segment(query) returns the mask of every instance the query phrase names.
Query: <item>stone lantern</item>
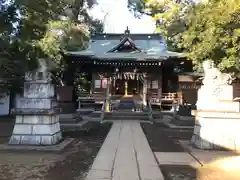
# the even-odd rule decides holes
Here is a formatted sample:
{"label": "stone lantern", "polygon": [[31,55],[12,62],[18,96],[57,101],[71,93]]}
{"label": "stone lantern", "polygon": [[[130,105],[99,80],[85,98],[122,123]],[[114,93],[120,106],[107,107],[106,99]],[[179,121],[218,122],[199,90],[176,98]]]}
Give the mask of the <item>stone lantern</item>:
{"label": "stone lantern", "polygon": [[50,73],[47,72],[43,65],[40,69],[34,72],[30,72],[26,73],[24,86],[24,90],[23,97],[18,98],[16,101],[16,108],[12,110],[12,114],[16,115],[15,123],[12,135],[10,139],[9,144],[30,145],[53,145],[58,143],[62,138],[62,134],[60,129],[59,118],[59,109],[56,108],[57,103],[55,96],[55,86],[51,82]]}

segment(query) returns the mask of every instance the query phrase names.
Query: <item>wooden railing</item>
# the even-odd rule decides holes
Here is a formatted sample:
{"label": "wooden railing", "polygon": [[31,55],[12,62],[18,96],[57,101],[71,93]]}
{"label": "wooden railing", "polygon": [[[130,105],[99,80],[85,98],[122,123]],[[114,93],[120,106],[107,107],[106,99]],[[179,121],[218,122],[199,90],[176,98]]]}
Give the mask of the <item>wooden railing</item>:
{"label": "wooden railing", "polygon": [[83,100],[90,100],[95,98],[92,96],[93,95],[88,92],[82,92],[80,93],[79,93],[78,97],[78,101]]}
{"label": "wooden railing", "polygon": [[175,106],[176,105],[180,103],[179,99],[178,98],[177,93],[162,93],[162,96],[160,100],[161,106],[161,108],[165,108],[170,107],[170,108]]}
{"label": "wooden railing", "polygon": [[161,101],[162,100],[167,100],[172,101],[177,99],[177,93],[162,93]]}

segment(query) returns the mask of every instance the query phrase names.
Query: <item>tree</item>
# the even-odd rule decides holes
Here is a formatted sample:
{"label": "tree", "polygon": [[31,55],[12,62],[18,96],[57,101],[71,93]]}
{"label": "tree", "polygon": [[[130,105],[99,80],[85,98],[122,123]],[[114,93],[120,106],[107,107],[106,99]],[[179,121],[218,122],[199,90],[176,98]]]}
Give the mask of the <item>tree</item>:
{"label": "tree", "polygon": [[13,87],[20,87],[20,85],[24,79],[24,73],[29,70],[33,69],[37,67],[37,60],[40,58],[44,58],[49,60],[49,67],[51,71],[54,66],[56,73],[55,74],[57,79],[61,80],[61,75],[65,68],[66,68],[64,60],[62,57],[61,51],[70,50],[80,50],[86,47],[86,43],[89,38],[89,28],[100,27],[102,26],[98,22],[90,21],[90,19],[86,13],[86,8],[84,8],[85,0],[9,0],[2,0],[0,7],[1,12],[0,17],[0,60],[0,78],[6,83],[4,91]]}
{"label": "tree", "polygon": [[235,71],[239,72],[240,68],[239,60],[240,40],[240,0],[225,1],[221,0],[220,1],[212,0],[205,4],[199,4],[195,6],[188,12],[188,16],[185,18],[188,29],[181,34],[181,42],[179,45],[185,49],[187,54],[188,58],[192,59],[197,65],[208,59],[213,60],[219,69],[223,71]]}
{"label": "tree", "polygon": [[182,52],[182,50],[178,45],[179,34],[186,30],[186,28],[184,20],[185,13],[187,9],[187,7],[191,6],[193,2],[192,1],[182,0],[175,1],[171,0],[143,0],[145,1],[141,1],[137,4],[136,9],[142,13],[152,16],[156,23],[156,28],[155,32],[157,33],[161,33],[163,37],[164,37],[166,41],[168,46],[168,50],[173,51]]}
{"label": "tree", "polygon": [[146,0],[143,4],[144,10],[150,13],[156,21],[157,25],[157,31],[163,33],[168,41],[169,49],[186,53],[187,58],[191,60],[195,63],[196,70],[201,70],[201,63],[205,60],[212,60],[221,71],[232,71],[239,72],[240,68],[239,63],[239,50],[240,46],[239,42],[240,32],[240,1],[238,0],[227,1],[221,0],[211,0],[202,2],[197,4],[190,1],[178,1],[164,0],[160,1],[156,0]]}
{"label": "tree", "polygon": [[[27,54],[28,51],[23,50],[22,46],[23,47],[27,47],[27,45],[25,44],[21,44],[19,40],[15,40],[15,34],[17,30],[16,25],[16,24],[19,20],[19,15],[18,17],[17,9],[19,8],[16,4],[11,1],[6,1],[1,2],[0,9],[1,10],[0,17],[0,80],[3,85],[0,89],[2,92],[6,91],[13,86],[17,87],[19,86],[19,82],[21,81],[23,76],[22,76],[27,67],[26,63],[27,61],[24,54]],[[19,52],[17,56],[15,52]],[[24,59],[21,59],[22,56],[24,56]]]}

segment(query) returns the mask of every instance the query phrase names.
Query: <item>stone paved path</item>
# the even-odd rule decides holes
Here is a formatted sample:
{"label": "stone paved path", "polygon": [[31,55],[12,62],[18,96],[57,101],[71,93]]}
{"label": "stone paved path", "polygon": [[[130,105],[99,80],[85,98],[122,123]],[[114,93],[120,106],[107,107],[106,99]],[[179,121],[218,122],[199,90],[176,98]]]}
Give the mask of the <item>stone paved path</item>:
{"label": "stone paved path", "polygon": [[145,135],[143,132],[139,122],[137,121],[116,121],[113,125],[104,142],[86,178],[86,180],[164,180],[163,176],[160,170],[152,152],[150,148]]}

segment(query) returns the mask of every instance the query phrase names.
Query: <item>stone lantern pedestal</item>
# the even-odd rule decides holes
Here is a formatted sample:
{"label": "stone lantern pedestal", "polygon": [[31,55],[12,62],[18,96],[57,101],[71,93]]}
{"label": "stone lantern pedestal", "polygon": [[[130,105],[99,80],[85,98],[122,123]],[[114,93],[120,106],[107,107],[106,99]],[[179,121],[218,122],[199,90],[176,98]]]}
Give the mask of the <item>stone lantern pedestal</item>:
{"label": "stone lantern pedestal", "polygon": [[235,151],[240,151],[240,133],[239,129],[240,125],[240,102],[234,101],[234,90],[233,86],[229,82],[230,78],[228,74],[224,74],[219,72],[216,68],[212,68],[205,72],[204,85],[198,90],[198,94],[197,109],[195,115],[196,117],[193,135],[191,139],[191,143],[197,147],[203,149],[227,149]]}
{"label": "stone lantern pedestal", "polygon": [[51,84],[50,79],[43,76],[43,72],[37,72],[33,74],[32,73],[30,78],[26,78],[26,82],[24,84],[24,96],[16,100],[16,108],[11,111],[16,117],[15,125],[13,131],[12,135],[10,139],[9,144],[14,145],[53,145],[58,143],[62,138],[59,121],[59,111],[56,107],[55,88],[53,84]]}

